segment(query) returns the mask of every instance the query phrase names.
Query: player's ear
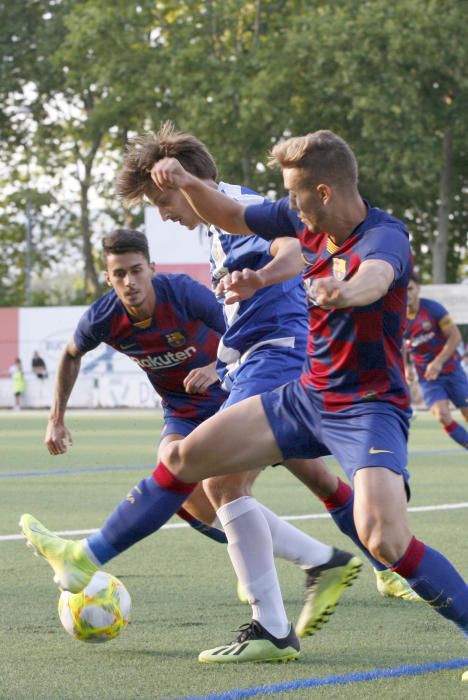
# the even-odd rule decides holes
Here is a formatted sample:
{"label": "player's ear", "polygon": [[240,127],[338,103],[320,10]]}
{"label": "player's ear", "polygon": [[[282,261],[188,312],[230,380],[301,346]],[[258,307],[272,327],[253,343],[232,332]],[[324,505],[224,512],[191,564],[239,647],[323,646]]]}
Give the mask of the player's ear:
{"label": "player's ear", "polygon": [[317,185],[316,190],[321,200],[322,205],[326,205],[330,203],[332,194],[331,188],[327,185],[322,183],[322,184]]}
{"label": "player's ear", "polygon": [[106,269],[104,272],[104,277],[108,286],[112,287],[112,284],[110,280],[109,274]]}
{"label": "player's ear", "polygon": [[153,262],[151,262],[150,265],[150,267],[154,275],[156,272],[156,264]]}

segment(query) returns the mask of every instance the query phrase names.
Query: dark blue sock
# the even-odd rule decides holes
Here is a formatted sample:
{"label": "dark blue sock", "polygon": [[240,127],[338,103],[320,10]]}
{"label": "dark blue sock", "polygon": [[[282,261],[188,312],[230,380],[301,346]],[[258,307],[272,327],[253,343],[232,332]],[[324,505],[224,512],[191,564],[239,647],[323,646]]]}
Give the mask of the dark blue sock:
{"label": "dark blue sock", "polygon": [[332,518],[340,530],[350,538],[363,553],[375,569],[384,571],[387,567],[373,557],[359,539],[355,526],[353,514],[354,498],[354,492],[348,484],[339,479],[339,483],[337,491],[329,497],[322,500]]}
{"label": "dark blue sock", "polygon": [[459,424],[455,421],[453,421],[447,426],[443,426],[448,435],[456,442],[464,447],[468,449],[468,433],[463,426]]}
{"label": "dark blue sock", "polygon": [[455,623],[468,638],[468,586],[449,560],[441,554],[413,537],[403,557],[391,569],[404,577],[421,598],[427,602],[439,614]]}
{"label": "dark blue sock", "polygon": [[212,526],[210,526],[192,516],[191,514],[182,507],[177,511],[177,515],[188,523],[193,529],[216,542],[224,544],[227,544],[227,538],[223,530]]}
{"label": "dark blue sock", "polygon": [[100,531],[88,538],[87,543],[92,553],[102,565],[137,542],[156,531],[177,511],[196,486],[196,484],[184,483],[178,480],[160,463],[151,476],[141,481],[116,508],[107,519]]}

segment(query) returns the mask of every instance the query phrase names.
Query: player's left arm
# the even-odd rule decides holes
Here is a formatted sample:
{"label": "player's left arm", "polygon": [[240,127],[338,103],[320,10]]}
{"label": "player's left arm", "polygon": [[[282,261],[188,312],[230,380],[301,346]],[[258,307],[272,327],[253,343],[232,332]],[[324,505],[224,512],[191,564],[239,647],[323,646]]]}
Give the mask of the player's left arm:
{"label": "player's left arm", "polygon": [[362,262],[356,274],[348,281],[339,281],[333,277],[319,278],[314,280],[312,284],[312,291],[314,299],[319,306],[326,309],[337,308],[344,308],[358,306],[365,306],[373,303],[385,295],[394,281],[394,270],[391,264],[384,260],[373,259]]}
{"label": "player's left arm", "polygon": [[453,322],[448,314],[439,320],[439,326],[447,339],[443,347],[436,357],[427,365],[425,373],[425,379],[429,380],[433,380],[437,379],[445,363],[453,354],[462,340],[461,332],[457,326]]}
{"label": "player's left arm", "polygon": [[183,382],[185,390],[188,394],[205,394],[209,386],[210,386],[220,381],[216,371],[216,360],[208,365],[192,369],[186,376]]}
{"label": "player's left arm", "polygon": [[234,271],[222,278],[216,292],[218,296],[226,295],[226,304],[232,304],[250,298],[260,289],[291,279],[302,272],[304,265],[301,254],[300,242],[295,238],[282,237],[273,240],[270,249],[272,260],[259,270],[254,270],[246,268],[241,271]]}

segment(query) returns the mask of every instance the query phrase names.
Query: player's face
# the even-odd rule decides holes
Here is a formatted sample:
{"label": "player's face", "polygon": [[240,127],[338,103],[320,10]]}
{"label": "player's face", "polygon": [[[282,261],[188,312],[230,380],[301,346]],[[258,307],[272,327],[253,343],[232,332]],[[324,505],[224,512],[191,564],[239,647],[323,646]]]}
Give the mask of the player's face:
{"label": "player's face", "polygon": [[173,189],[169,189],[156,196],[152,197],[151,201],[153,205],[157,207],[163,221],[172,221],[180,224],[192,230],[201,224],[205,223],[192,208],[187,200],[180,190]]}
{"label": "player's face", "polygon": [[417,305],[419,297],[419,285],[412,280],[410,280],[407,289],[407,303],[410,308],[415,308]]}
{"label": "player's face", "polygon": [[143,254],[138,252],[130,252],[118,255],[112,254],[107,256],[107,262],[105,276],[108,283],[115,291],[118,297],[127,308],[131,307],[136,309],[154,302],[154,290],[152,284],[152,278],[155,272],[153,263],[149,263]]}
{"label": "player's face", "polygon": [[326,230],[326,214],[325,209],[320,191],[310,185],[310,181],[305,176],[303,171],[299,168],[284,168],[283,173],[284,184],[289,193],[290,207],[298,212],[299,217],[304,224],[313,232],[318,232]]}

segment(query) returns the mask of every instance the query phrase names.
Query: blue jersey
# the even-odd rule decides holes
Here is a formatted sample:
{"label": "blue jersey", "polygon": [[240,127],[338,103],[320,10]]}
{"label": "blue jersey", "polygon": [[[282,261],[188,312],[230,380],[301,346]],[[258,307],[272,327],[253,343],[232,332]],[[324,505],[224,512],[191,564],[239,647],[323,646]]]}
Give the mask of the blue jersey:
{"label": "blue jersey", "polygon": [[[264,346],[278,346],[297,349],[305,354],[307,333],[307,312],[305,304],[305,294],[301,275],[292,279],[257,291],[250,299],[224,307],[227,329],[219,344],[217,369],[226,390],[231,388],[236,372],[243,362],[257,349]],[[243,236],[233,235],[215,227],[210,227],[211,245],[210,261],[213,286],[216,287],[220,279],[229,273],[247,268],[259,270],[269,263],[273,258],[270,252],[271,241],[255,235]],[[220,182],[218,190],[244,205],[263,203],[265,198],[247,188]]]}
{"label": "blue jersey", "polygon": [[225,328],[222,310],[211,291],[186,275],[167,275],[157,274],[152,281],[156,296],[155,308],[151,317],[143,322],[133,322],[114,290],[94,302],[80,319],[74,335],[75,344],[82,353],[88,352],[103,342],[129,357],[146,373],[152,385],[163,401],[163,408],[175,417],[203,419],[215,413],[226,397],[226,393],[217,384],[208,388],[206,395],[186,394],[182,381],[190,370],[215,362],[219,339]]}
{"label": "blue jersey", "polygon": [[[386,401],[404,410],[409,407],[409,395],[404,375],[401,348],[406,315],[406,289],[411,269],[411,257],[408,233],[403,223],[383,211],[369,206],[366,218],[338,248],[325,233],[314,233],[305,228],[289,205],[288,197],[276,202],[247,207],[245,214],[247,226],[258,235],[271,238],[281,235],[296,236],[301,241],[304,260],[307,265],[304,277],[306,282],[310,322],[307,355],[302,377],[303,385],[319,392],[324,410],[335,411],[368,401]],[[339,280],[350,280],[364,260],[385,260],[394,269],[394,281],[388,291],[382,298],[367,306],[327,310],[317,306],[311,294],[311,282],[313,278],[333,276]]]}

